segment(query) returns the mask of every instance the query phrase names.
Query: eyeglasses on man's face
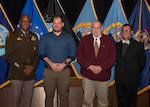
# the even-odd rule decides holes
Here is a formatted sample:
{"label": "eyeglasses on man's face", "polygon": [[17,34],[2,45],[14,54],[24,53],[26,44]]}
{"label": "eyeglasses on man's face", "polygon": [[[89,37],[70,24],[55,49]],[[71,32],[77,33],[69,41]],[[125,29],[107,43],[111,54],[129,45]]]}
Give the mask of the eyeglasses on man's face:
{"label": "eyeglasses on man's face", "polygon": [[131,30],[122,30],[122,33],[127,33],[131,32]]}

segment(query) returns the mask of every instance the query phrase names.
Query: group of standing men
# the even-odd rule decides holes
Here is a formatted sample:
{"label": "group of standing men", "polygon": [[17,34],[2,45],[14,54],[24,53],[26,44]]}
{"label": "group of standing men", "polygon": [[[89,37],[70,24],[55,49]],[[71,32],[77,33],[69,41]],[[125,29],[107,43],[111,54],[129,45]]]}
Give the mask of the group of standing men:
{"label": "group of standing men", "polygon": [[77,47],[77,52],[76,49],[76,45],[71,35],[63,31],[64,22],[61,16],[54,16],[52,24],[53,30],[54,31],[44,34],[39,42],[36,34],[29,31],[30,23],[30,19],[28,15],[25,14],[20,17],[20,29],[10,33],[7,37],[6,44],[6,57],[9,64],[9,76],[11,80],[12,84],[12,107],[20,107],[20,100],[23,95],[23,107],[31,107],[31,104],[34,86],[35,77],[35,71],[40,58],[44,61],[45,67],[43,76],[44,82],[44,89],[46,94],[45,103],[45,107],[53,107],[53,100],[56,88],[60,99],[60,107],[69,107],[69,102],[68,98],[69,94],[70,78],[70,64],[77,56],[77,60],[81,66],[82,82],[82,86],[84,94],[84,97],[82,105],[84,107],[93,107],[93,102],[95,95],[97,98],[97,107],[108,107],[108,87],[109,81],[111,74],[111,68],[115,63],[115,74],[116,86],[118,101],[118,107],[136,107],[137,89],[139,81],[138,76],[143,67],[145,63],[145,55],[144,46],[142,43],[138,42],[131,37],[133,32],[132,27],[128,24],[122,25],[122,40],[115,44],[111,36],[107,36],[102,33],[103,29],[101,22],[97,20],[92,23],[92,33],[82,38]]}

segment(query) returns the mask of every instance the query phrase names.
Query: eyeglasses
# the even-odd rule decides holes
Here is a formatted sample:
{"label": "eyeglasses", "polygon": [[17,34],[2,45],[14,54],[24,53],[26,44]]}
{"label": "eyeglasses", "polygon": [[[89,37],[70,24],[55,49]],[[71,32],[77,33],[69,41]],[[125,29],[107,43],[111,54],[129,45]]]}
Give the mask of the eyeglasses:
{"label": "eyeglasses", "polygon": [[92,27],[92,29],[101,29],[103,27]]}
{"label": "eyeglasses", "polygon": [[126,33],[132,32],[131,31],[131,30],[122,30],[123,33],[127,32]]}

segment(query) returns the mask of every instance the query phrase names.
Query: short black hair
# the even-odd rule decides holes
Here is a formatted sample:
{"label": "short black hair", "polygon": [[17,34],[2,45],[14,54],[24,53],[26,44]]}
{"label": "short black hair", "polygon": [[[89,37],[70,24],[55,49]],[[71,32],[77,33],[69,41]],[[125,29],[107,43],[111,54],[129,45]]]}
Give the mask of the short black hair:
{"label": "short black hair", "polygon": [[129,24],[124,24],[122,27],[122,28],[126,26],[129,26],[131,31],[132,30],[133,30],[131,25]]}

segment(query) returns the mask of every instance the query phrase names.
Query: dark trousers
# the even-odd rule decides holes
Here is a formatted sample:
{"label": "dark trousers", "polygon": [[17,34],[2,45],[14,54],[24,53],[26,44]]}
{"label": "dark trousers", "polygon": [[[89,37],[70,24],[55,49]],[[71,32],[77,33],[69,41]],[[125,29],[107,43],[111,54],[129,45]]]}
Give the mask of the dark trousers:
{"label": "dark trousers", "polygon": [[136,107],[137,101],[137,87],[136,83],[131,85],[132,84],[124,84],[121,82],[116,82],[116,87],[118,102],[118,107]]}
{"label": "dark trousers", "polygon": [[56,88],[60,99],[60,107],[69,107],[69,102],[68,98],[69,94],[70,78],[70,69],[68,68],[66,68],[60,72],[54,72],[53,70],[46,68],[45,69],[43,78],[44,80],[44,88],[46,95],[45,103],[45,107],[53,107],[53,100]]}

